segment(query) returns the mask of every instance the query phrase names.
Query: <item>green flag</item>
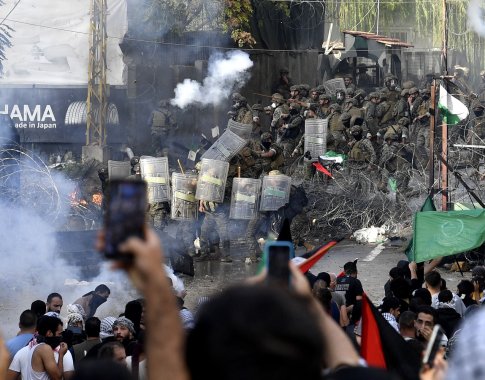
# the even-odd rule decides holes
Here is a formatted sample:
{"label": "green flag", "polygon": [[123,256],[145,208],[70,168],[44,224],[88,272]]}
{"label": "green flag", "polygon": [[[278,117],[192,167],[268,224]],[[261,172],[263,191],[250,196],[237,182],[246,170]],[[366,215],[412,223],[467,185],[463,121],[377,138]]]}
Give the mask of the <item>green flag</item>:
{"label": "green flag", "polygon": [[414,249],[413,261],[420,262],[434,259],[438,257],[451,255],[467,251],[481,246],[485,241],[485,210],[473,210],[442,212],[431,211],[416,213],[414,221],[414,235],[413,239]]}
{"label": "green flag", "polygon": [[[422,206],[420,210],[421,212],[426,211],[436,211],[436,208],[434,204],[433,199],[431,195],[429,195],[426,199]],[[405,253],[407,256],[409,261],[414,261],[414,245],[413,243],[414,241],[412,237],[411,239],[408,246],[405,251]]]}

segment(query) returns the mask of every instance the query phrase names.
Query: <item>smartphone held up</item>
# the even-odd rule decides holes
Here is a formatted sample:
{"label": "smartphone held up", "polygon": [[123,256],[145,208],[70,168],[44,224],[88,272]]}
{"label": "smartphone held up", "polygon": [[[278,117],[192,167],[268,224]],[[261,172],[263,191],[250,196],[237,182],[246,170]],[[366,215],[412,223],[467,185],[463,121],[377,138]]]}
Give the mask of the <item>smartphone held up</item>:
{"label": "smartphone held up", "polygon": [[107,259],[120,260],[127,257],[119,252],[119,245],[131,237],[145,238],[145,230],[147,203],[147,185],[145,181],[137,180],[114,180],[110,181],[105,213],[104,223],[105,235],[105,247],[104,252]]}
{"label": "smartphone held up", "polygon": [[267,242],[264,248],[264,262],[267,269],[267,284],[280,286],[288,288],[290,283],[290,274],[289,261],[295,256],[293,244],[289,242],[279,241],[272,242]]}

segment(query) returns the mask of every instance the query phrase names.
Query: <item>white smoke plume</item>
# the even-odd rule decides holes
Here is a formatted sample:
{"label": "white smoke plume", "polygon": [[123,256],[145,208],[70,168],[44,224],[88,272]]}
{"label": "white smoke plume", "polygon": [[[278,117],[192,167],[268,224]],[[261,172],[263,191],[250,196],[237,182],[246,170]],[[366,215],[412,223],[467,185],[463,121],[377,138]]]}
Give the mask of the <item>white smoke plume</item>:
{"label": "white smoke plume", "polygon": [[202,84],[194,80],[186,79],[181,83],[178,84],[175,90],[175,98],[171,100],[171,104],[183,109],[192,104],[204,106],[211,104],[218,105],[229,97],[233,91],[242,87],[246,83],[250,76],[248,70],[254,65],[248,54],[242,51],[237,50],[224,54],[216,54],[210,58],[208,70],[208,75],[204,80]]}
{"label": "white smoke plume", "polygon": [[484,10],[481,5],[481,0],[471,0],[468,7],[468,18],[469,24],[474,31],[481,36],[485,36],[485,14]]}

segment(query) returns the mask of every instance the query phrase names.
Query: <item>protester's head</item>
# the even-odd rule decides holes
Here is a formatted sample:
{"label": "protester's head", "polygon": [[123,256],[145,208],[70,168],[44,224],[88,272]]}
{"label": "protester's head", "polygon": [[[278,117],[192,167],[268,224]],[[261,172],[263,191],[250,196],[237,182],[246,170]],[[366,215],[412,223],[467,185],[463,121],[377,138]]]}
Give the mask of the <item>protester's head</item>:
{"label": "protester's head", "polygon": [[391,281],[394,279],[399,278],[403,278],[404,276],[404,272],[402,268],[398,267],[393,267],[389,272],[390,279]]}
{"label": "protester's head", "polygon": [[320,303],[324,309],[327,313],[331,313],[331,307],[332,295],[330,291],[327,287],[325,281],[321,280],[317,280],[313,287],[312,292],[314,296]]}
{"label": "protester's head", "polygon": [[115,341],[106,343],[99,349],[98,354],[98,359],[105,360],[111,360],[117,362],[121,364],[126,364],[126,352],[124,346],[118,341]]}
{"label": "protester's head", "polygon": [[113,325],[117,318],[110,316],[103,319],[102,318],[100,329],[100,337],[101,339],[105,339],[113,336]]}
{"label": "protester's head", "polygon": [[414,338],[416,334],[416,330],[415,325],[416,315],[414,312],[410,311],[405,311],[400,315],[399,320],[399,329],[402,336]]}
{"label": "protester's head", "polygon": [[94,292],[98,295],[106,299],[108,298],[110,294],[110,290],[106,285],[102,284],[100,284],[95,288]]}
{"label": "protester's head", "polygon": [[120,317],[115,320],[112,327],[113,333],[116,339],[120,342],[133,339],[135,335],[134,325],[132,321],[125,317]]}
{"label": "protester's head", "polygon": [[67,325],[71,327],[83,328],[83,322],[86,315],[86,314],[82,306],[78,304],[69,304],[67,307]]}
{"label": "protester's head", "polygon": [[308,302],[274,287],[252,286],[241,286],[228,289],[205,304],[200,310],[196,325],[189,335],[187,343],[187,361],[192,380],[205,379],[244,379],[263,380],[308,379],[320,379],[323,348],[320,330],[314,316],[308,310]]}
{"label": "protester's head", "polygon": [[472,283],[478,283],[479,288],[480,292],[484,290],[485,288],[485,267],[483,266],[477,266],[473,268],[472,273]]}
{"label": "protester's head", "polygon": [[438,302],[440,303],[444,303],[448,304],[452,302],[453,300],[453,295],[451,291],[447,289],[440,291],[440,293],[438,295]]}
{"label": "protester's head", "polygon": [[425,280],[426,288],[432,291],[438,292],[441,288],[442,283],[442,279],[440,273],[436,271],[431,271],[425,275]]}
{"label": "protester's head", "polygon": [[55,317],[47,316],[42,316],[37,320],[38,342],[42,341],[54,349],[62,342],[63,322],[59,318]]}
{"label": "protester's head", "polygon": [[59,314],[60,314],[63,304],[62,296],[58,293],[52,293],[48,295],[46,303],[46,312],[55,312]]}
{"label": "protester's head", "polygon": [[127,368],[126,365],[120,364],[111,360],[82,360],[79,365],[76,362],[76,370],[71,380],[132,380],[133,378],[130,372]]}
{"label": "protester's head", "polygon": [[429,290],[425,288],[419,288],[414,291],[410,302],[410,308],[415,312],[417,312],[417,308],[421,306],[431,306],[432,302],[432,296]]}
{"label": "protester's head", "polygon": [[382,314],[383,313],[387,313],[391,314],[395,317],[397,318],[399,316],[400,312],[400,302],[398,298],[394,297],[385,297],[382,303],[379,308]]}
{"label": "protester's head", "polygon": [[329,287],[332,291],[335,290],[337,283],[337,277],[335,273],[330,273],[330,283]]}
{"label": "protester's head", "polygon": [[415,327],[417,332],[417,337],[425,337],[422,333],[422,329],[432,330],[437,322],[437,313],[435,309],[430,306],[422,306],[417,309],[417,314],[415,323]]}
{"label": "protester's head", "polygon": [[356,262],[348,262],[344,264],[344,271],[347,276],[350,276],[357,277],[357,273],[358,274]]}
{"label": "protester's head", "polygon": [[473,283],[469,280],[462,280],[457,286],[457,294],[462,297],[471,297],[471,296],[474,291],[474,287]]}
{"label": "protester's head", "polygon": [[410,298],[411,290],[411,288],[407,280],[403,277],[400,277],[393,279],[390,284],[390,288],[394,296],[400,299],[406,299]]}
{"label": "protester's head", "polygon": [[135,331],[137,331],[138,332],[140,327],[141,317],[142,319],[143,308],[142,304],[137,300],[131,300],[133,301],[129,301],[125,306],[125,309],[124,316],[134,323]]}
{"label": "protester's head", "polygon": [[38,318],[45,314],[46,310],[46,304],[44,301],[40,300],[35,300],[37,301],[33,301],[31,305],[30,310],[35,313],[37,318]]}
{"label": "protester's head", "polygon": [[325,286],[326,288],[330,287],[331,282],[331,278],[329,273],[325,272],[321,272],[316,276],[317,281],[320,280],[324,281],[325,282]]}
{"label": "protester's head", "polygon": [[101,326],[101,321],[96,317],[91,317],[86,320],[85,325],[85,331],[88,338],[99,338]]}
{"label": "protester's head", "polygon": [[21,331],[33,331],[36,329],[37,321],[37,316],[33,311],[29,310],[26,310],[21,313],[19,320],[19,327]]}

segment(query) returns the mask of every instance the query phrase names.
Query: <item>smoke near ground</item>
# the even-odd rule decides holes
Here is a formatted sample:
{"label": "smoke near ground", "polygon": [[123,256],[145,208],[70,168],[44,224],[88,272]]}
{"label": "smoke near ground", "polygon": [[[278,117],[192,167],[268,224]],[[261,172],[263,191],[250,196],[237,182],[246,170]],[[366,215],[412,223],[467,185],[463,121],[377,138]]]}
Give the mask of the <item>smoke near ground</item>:
{"label": "smoke near ground", "polygon": [[204,80],[202,84],[194,80],[186,79],[175,88],[175,98],[171,100],[171,104],[183,109],[190,105],[203,106],[212,105],[217,106],[227,99],[233,91],[242,88],[248,80],[250,76],[248,70],[254,65],[248,54],[242,51],[237,50],[224,54],[219,54],[213,55],[209,61],[208,71],[208,75]]}

